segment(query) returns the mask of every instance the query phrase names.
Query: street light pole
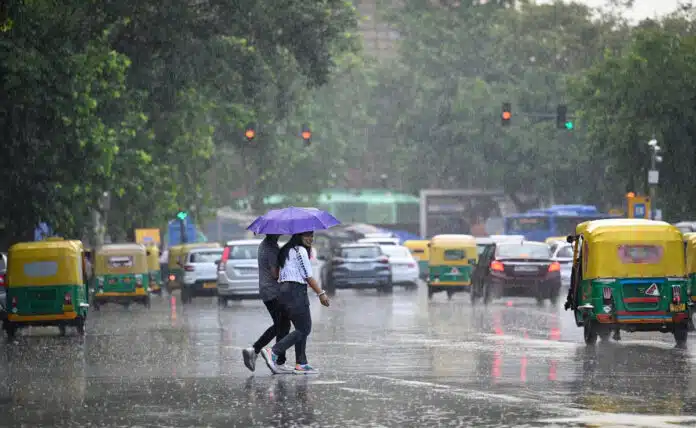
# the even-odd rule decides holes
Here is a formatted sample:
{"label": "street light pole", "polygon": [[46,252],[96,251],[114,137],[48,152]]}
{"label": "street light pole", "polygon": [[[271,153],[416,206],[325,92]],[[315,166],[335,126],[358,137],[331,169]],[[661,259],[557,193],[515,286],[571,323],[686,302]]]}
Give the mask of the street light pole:
{"label": "street light pole", "polygon": [[648,143],[651,149],[651,164],[650,169],[648,172],[648,176],[649,192],[651,208],[650,219],[656,219],[658,212],[656,202],[656,192],[659,181],[659,172],[656,165],[662,161],[662,157],[658,155],[661,149],[657,144],[657,140],[653,137]]}

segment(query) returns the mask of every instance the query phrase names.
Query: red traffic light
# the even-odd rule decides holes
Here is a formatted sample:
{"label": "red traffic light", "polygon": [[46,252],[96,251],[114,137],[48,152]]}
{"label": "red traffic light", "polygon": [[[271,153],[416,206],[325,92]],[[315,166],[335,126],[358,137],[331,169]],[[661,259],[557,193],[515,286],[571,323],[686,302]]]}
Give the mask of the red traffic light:
{"label": "red traffic light", "polygon": [[250,128],[245,131],[245,137],[250,141],[254,139],[255,137],[255,130],[251,128]]}
{"label": "red traffic light", "polygon": [[506,111],[502,113],[502,118],[503,120],[507,120],[511,119],[511,113]]}
{"label": "red traffic light", "polygon": [[311,137],[311,132],[308,130],[306,130],[302,132],[301,135],[304,140],[309,140]]}

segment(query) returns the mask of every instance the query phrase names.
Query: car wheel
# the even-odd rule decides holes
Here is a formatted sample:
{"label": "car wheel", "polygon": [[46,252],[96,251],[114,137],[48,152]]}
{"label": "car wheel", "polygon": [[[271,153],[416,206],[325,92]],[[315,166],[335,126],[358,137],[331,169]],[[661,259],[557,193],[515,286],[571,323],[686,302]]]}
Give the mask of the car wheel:
{"label": "car wheel", "polygon": [[683,323],[682,323],[675,326],[674,329],[673,334],[676,342],[676,346],[681,348],[685,347],[687,342],[688,336],[688,325]]}

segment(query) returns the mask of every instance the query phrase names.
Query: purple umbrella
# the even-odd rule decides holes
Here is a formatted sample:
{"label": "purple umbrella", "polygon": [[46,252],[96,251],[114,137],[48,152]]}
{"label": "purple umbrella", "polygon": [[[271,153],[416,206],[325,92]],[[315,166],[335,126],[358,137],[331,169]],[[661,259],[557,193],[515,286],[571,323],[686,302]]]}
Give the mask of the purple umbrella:
{"label": "purple umbrella", "polygon": [[259,217],[250,224],[247,229],[258,234],[267,234],[288,235],[311,231],[327,229],[340,223],[337,219],[327,212],[314,208],[289,207],[287,208],[272,210],[266,214]]}

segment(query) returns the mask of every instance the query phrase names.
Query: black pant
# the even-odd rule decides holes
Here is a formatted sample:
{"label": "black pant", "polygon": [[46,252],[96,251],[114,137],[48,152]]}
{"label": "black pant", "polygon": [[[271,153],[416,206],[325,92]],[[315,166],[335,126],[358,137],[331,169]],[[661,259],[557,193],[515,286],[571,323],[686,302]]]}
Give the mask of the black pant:
{"label": "black pant", "polygon": [[288,348],[295,346],[296,364],[307,364],[306,349],[306,344],[307,338],[311,331],[312,323],[307,290],[307,285],[293,282],[285,282],[280,284],[281,290],[280,302],[285,306],[295,330],[276,343],[272,350],[278,356],[284,355]]}
{"label": "black pant", "polygon": [[[267,329],[253,345],[255,352],[258,353],[274,339],[272,338],[276,338],[276,343],[288,335],[290,328],[290,320],[284,305],[281,304],[280,300],[278,298],[268,301],[263,301],[273,321],[273,325]],[[285,353],[277,354],[279,357],[277,363],[283,365],[286,360]]]}

